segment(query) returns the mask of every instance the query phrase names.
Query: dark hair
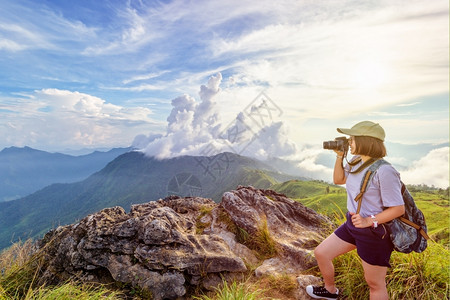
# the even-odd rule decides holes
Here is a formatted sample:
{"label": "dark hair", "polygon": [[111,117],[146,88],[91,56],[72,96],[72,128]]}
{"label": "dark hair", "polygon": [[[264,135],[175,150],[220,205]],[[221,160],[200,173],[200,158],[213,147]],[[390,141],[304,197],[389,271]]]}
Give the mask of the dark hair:
{"label": "dark hair", "polygon": [[369,156],[373,158],[381,158],[386,156],[387,152],[384,144],[382,140],[373,137],[365,136],[354,136],[356,147],[355,155],[356,154]]}

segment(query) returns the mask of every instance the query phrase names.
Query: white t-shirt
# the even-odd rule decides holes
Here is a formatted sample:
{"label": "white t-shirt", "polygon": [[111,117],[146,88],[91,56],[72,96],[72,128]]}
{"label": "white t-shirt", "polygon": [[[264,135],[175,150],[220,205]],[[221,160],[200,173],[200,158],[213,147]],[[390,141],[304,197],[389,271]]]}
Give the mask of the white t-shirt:
{"label": "white t-shirt", "polygon": [[[362,199],[362,203],[360,213],[361,217],[366,217],[377,214],[383,211],[384,208],[395,206],[403,205],[404,203],[401,193],[401,189],[400,174],[389,164],[382,164],[373,176],[367,187]],[[347,208],[349,212],[356,212],[358,204],[354,199],[360,192],[361,182],[368,167],[357,173],[350,173],[350,167],[347,163],[344,168],[346,177],[347,201]],[[362,161],[351,168],[354,172],[362,163]]]}

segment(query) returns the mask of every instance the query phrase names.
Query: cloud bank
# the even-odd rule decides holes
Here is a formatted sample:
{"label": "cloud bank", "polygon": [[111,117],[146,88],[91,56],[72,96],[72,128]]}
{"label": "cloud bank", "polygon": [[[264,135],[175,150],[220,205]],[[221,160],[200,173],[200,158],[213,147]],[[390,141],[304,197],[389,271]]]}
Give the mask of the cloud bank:
{"label": "cloud bank", "polygon": [[126,107],[110,103],[100,98],[84,93],[55,89],[42,89],[0,103],[0,111],[2,115],[2,121],[0,125],[0,134],[6,139],[5,143],[16,146],[27,146],[56,151],[61,151],[69,148],[78,149],[82,147],[90,148],[99,147],[106,147],[129,146],[134,136],[143,130],[158,124],[152,119],[153,111],[144,107]]}
{"label": "cloud bank", "polygon": [[449,187],[449,157],[450,147],[443,147],[430,151],[425,157],[413,162],[411,167],[402,172],[401,176],[403,181],[409,184],[420,184],[433,185],[437,187],[444,188]]}

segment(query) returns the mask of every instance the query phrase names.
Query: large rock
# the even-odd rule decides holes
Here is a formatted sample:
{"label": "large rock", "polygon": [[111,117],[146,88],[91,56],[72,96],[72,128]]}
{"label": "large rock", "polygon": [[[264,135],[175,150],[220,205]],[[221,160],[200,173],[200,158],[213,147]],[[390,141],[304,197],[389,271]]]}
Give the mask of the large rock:
{"label": "large rock", "polygon": [[261,226],[266,226],[269,233],[279,251],[277,260],[269,260],[264,262],[256,271],[257,275],[280,273],[292,274],[315,266],[316,264],[312,251],[323,238],[321,233],[325,227],[330,225],[330,221],[323,216],[318,214],[313,210],[287,197],[272,190],[265,190],[255,189],[251,187],[240,187],[236,190],[224,193],[221,204],[231,217],[235,224],[253,236],[257,234],[261,230]]}
{"label": "large rock", "polygon": [[[108,208],[82,219],[79,223],[58,228],[48,233],[38,244],[45,254],[43,277],[39,278],[43,284],[56,284],[72,278],[77,278],[84,281],[108,283],[119,282],[151,292],[153,299],[175,299],[185,295],[190,286],[213,288],[214,282],[219,282],[224,278],[238,278],[248,271],[246,265],[262,264],[256,273],[260,275],[275,270],[274,261],[282,267],[277,272],[299,272],[314,265],[315,261],[311,255],[311,250],[321,238],[319,234],[321,226],[329,221],[301,204],[269,190],[258,190],[251,187],[241,187],[234,191],[225,193],[221,204],[217,204],[209,199],[194,197],[185,198],[171,197],[161,200],[133,206],[128,214],[120,207]],[[257,253],[236,239],[236,227],[254,235],[261,229],[260,225],[264,220],[277,248],[277,257],[262,263]]]}

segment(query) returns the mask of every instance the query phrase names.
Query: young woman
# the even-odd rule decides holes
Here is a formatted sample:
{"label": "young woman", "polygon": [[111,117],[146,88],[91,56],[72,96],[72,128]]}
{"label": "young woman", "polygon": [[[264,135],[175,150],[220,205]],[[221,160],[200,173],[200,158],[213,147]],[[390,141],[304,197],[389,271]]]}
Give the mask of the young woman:
{"label": "young woman", "polygon": [[386,156],[386,150],[384,145],[385,131],[379,124],[368,121],[364,121],[354,125],[351,129],[337,128],[339,132],[350,136],[349,143],[350,151],[353,156],[349,163],[343,166],[343,152],[335,150],[337,156],[334,169],[333,178],[335,184],[346,184],[347,194],[347,221],[321,243],[317,247],[314,252],[320,270],[324,281],[324,287],[309,286],[305,289],[311,297],[319,299],[336,299],[339,293],[334,280],[334,267],[332,261],[335,257],[356,249],[363,266],[365,279],[370,289],[370,300],[377,300],[388,299],[385,279],[393,246],[384,224],[404,214],[404,204],[401,193],[400,175],[391,165],[387,164],[380,166],[369,184],[363,197],[360,211],[357,215],[357,202],[353,200],[359,194],[361,181],[368,167],[363,164],[371,159],[379,159]]}

